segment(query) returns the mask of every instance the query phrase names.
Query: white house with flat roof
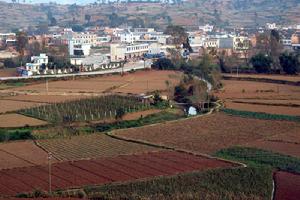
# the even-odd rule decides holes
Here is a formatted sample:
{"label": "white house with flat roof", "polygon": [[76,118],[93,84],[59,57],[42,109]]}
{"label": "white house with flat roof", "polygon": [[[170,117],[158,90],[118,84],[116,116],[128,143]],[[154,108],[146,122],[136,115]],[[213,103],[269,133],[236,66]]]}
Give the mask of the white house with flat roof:
{"label": "white house with flat roof", "polygon": [[32,72],[27,74],[38,73],[39,73],[40,69],[41,66],[43,65],[47,65],[48,63],[48,57],[47,55],[42,53],[38,56],[32,56],[31,59],[31,63],[26,63],[25,70],[29,72]]}
{"label": "white house with flat roof", "polygon": [[136,59],[141,58],[144,54],[149,52],[149,45],[148,43],[134,44],[126,44],[122,43],[124,44],[111,44],[111,61],[114,62],[128,60]]}

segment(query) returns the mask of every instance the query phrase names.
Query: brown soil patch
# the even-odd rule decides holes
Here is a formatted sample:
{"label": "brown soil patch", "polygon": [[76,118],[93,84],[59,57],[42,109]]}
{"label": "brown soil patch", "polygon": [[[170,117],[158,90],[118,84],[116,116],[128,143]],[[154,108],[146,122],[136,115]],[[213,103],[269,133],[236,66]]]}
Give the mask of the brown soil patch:
{"label": "brown soil patch", "polygon": [[[272,75],[262,74],[264,75],[256,74],[239,74],[238,77],[247,78],[255,78],[264,79],[279,80],[283,80],[296,82],[300,81],[300,75],[290,76],[292,75]],[[231,77],[237,77],[236,74],[223,74],[224,76]]]}
{"label": "brown soil patch", "polygon": [[273,114],[293,115],[294,116],[300,115],[300,87],[296,86],[284,85],[280,84],[266,83],[251,81],[241,81],[223,80],[224,89],[215,93],[216,97],[217,96],[225,102],[225,106],[228,108],[247,111],[259,112],[263,112]]}
{"label": "brown soil patch", "polygon": [[300,143],[283,141],[279,140],[270,140],[266,139],[268,140],[259,140],[252,143],[246,145],[246,146],[255,147],[261,149],[269,150],[275,152],[300,158]]}
{"label": "brown soil patch", "polygon": [[136,112],[126,114],[123,118],[123,120],[135,120],[140,118],[142,117],[140,116],[145,117],[149,115],[161,112],[161,110],[157,109],[150,109],[152,110],[148,110]]}
{"label": "brown soil patch", "polygon": [[18,114],[4,114],[0,115],[0,128],[11,127],[23,127],[28,125],[29,126],[35,126],[46,125],[47,123],[47,122],[37,119],[33,118]]}
{"label": "brown soil patch", "polygon": [[262,112],[266,113],[275,114],[289,115],[296,116],[300,116],[300,107],[284,106],[263,105],[259,105],[246,103],[235,103],[228,101],[226,102],[225,103],[225,107],[227,108],[244,111],[258,112]]}
{"label": "brown soil patch", "polygon": [[[20,167],[24,167],[38,165],[43,165],[47,164],[48,160],[47,157],[47,153],[40,148],[35,145],[32,141],[20,141],[16,142],[0,143],[0,169],[4,169]],[[56,160],[54,157],[53,161],[56,162]]]}
{"label": "brown soil patch", "polygon": [[216,113],[216,114],[172,122],[132,129],[120,130],[115,131],[115,134],[122,137],[146,141],[163,145],[204,153],[213,153],[221,149],[237,145],[242,145],[254,141],[272,136],[277,134],[281,134],[283,131],[292,135],[298,134],[300,129],[300,124],[294,122],[266,120],[262,120],[232,116],[221,113]]}
{"label": "brown soil patch", "polygon": [[298,133],[288,132],[283,131],[282,133],[259,140],[252,142],[248,143],[247,146],[255,147],[272,151],[300,158],[300,137],[299,133],[300,129],[298,129]]}
{"label": "brown soil patch", "polygon": [[241,81],[223,80],[224,87],[223,91],[221,91],[215,94],[218,96],[222,99],[258,99],[273,99],[300,100],[300,87],[296,86],[284,85],[280,84],[266,83],[251,81]]}
{"label": "brown soil patch", "polygon": [[15,68],[10,68],[8,69],[0,69],[0,77],[8,77],[17,76],[17,73]]}
{"label": "brown soil patch", "polygon": [[[91,93],[116,92],[133,93],[137,94],[144,93],[150,91],[166,89],[165,81],[169,80],[173,82],[179,82],[180,76],[181,73],[172,71],[158,71],[152,70],[150,71],[139,71],[134,73],[130,73],[123,76],[117,75],[108,75],[100,77],[92,78],[81,78],[76,80],[56,81],[49,81],[48,85],[48,89],[49,93],[54,94],[80,93],[78,94]],[[46,93],[46,83],[40,84],[34,84],[26,86],[11,89],[10,91],[15,92],[40,93]]]}
{"label": "brown soil patch", "polygon": [[71,95],[18,95],[14,96],[4,97],[3,99],[7,100],[22,101],[35,102],[40,103],[38,102],[47,103],[56,103],[68,101],[82,99],[82,98],[86,98],[89,96]]}
{"label": "brown soil patch", "polygon": [[4,113],[8,112],[15,111],[22,109],[33,107],[40,106],[38,105],[43,105],[42,103],[28,102],[22,101],[6,100],[0,100],[0,113]]}
{"label": "brown soil patch", "polygon": [[276,185],[275,194],[275,200],[299,200],[300,194],[300,175],[284,172],[283,172],[280,171],[275,173],[275,181]]}

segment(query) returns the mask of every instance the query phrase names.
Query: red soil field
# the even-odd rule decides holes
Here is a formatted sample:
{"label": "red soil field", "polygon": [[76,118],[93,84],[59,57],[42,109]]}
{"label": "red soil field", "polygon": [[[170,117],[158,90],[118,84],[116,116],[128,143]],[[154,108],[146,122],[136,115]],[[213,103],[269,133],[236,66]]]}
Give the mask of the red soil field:
{"label": "red soil field", "polygon": [[299,200],[300,196],[300,175],[280,171],[275,173],[275,186],[276,184],[275,192],[275,200]]}
{"label": "red soil field", "polygon": [[[203,170],[215,168],[234,167],[233,164],[217,160],[183,153],[168,151],[161,152],[153,152],[145,154],[133,155],[124,155],[115,157],[89,160],[85,160],[70,162],[56,163],[52,165],[52,190],[79,187],[85,185],[99,185],[107,183],[116,182],[127,181],[164,175],[173,175],[179,173],[198,170]],[[4,170],[0,170],[0,194],[5,195],[13,195],[24,192],[30,192],[37,188],[44,190],[48,190],[48,165],[40,166],[19,168]]]}
{"label": "red soil field", "polygon": [[[47,153],[40,148],[35,145],[32,141],[18,141],[20,142],[15,142],[1,143],[0,146],[0,170],[3,169],[13,168],[20,167],[24,167],[36,165],[43,165],[47,164]],[[54,158],[53,161],[57,161]]]}

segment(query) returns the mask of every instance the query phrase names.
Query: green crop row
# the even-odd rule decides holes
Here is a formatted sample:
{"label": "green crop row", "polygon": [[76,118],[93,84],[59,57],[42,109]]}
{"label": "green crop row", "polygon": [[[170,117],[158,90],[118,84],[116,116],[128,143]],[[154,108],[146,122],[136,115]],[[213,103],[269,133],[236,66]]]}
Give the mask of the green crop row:
{"label": "green crop row", "polygon": [[298,116],[281,115],[275,114],[271,114],[260,112],[243,111],[231,109],[223,108],[222,111],[227,114],[238,116],[254,118],[258,119],[275,120],[282,120],[293,121],[300,122],[300,117]]}
{"label": "green crop row", "polygon": [[87,195],[90,199],[115,200],[125,199],[138,200],[146,199],[171,200],[211,199],[219,200],[240,199],[270,199],[272,188],[272,172],[271,168],[261,168],[252,167],[248,168],[222,169],[204,171],[206,172],[195,172],[189,173],[166,177],[157,178],[127,183],[115,184],[111,184],[100,186],[95,186],[85,187],[84,190]]}
{"label": "green crop row", "polygon": [[252,166],[267,166],[281,170],[285,171],[292,172],[300,173],[300,159],[298,158],[293,157],[269,151],[254,148],[246,147],[232,147],[232,148],[221,150],[217,152],[216,152],[215,156],[220,157],[231,160],[234,160],[245,163]]}

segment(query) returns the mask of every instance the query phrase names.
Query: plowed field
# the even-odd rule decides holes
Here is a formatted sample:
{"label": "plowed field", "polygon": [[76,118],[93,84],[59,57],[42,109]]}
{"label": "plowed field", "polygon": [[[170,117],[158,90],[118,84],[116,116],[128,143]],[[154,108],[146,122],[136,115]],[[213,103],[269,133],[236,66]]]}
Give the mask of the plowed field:
{"label": "plowed field", "polygon": [[275,194],[275,200],[299,200],[300,196],[300,175],[293,174],[286,172],[282,172],[280,171],[275,173],[275,181],[276,185]]}
{"label": "plowed field", "polygon": [[0,115],[0,128],[13,127],[18,127],[31,126],[35,126],[46,125],[47,123],[47,122],[37,119],[25,116],[20,114],[16,114],[12,113],[13,114],[4,114]]}
{"label": "plowed field", "polygon": [[221,113],[217,113],[212,115],[183,120],[184,121],[169,122],[161,124],[132,129],[115,131],[114,134],[123,137],[138,140],[146,141],[163,145],[199,152],[204,153],[212,153],[220,149],[226,148],[237,145],[244,145],[244,144],[284,133],[292,135],[299,135],[300,124],[295,122],[268,120],[262,120],[232,116]]}
{"label": "plowed field", "polygon": [[[43,165],[47,164],[47,160],[48,154],[40,148],[35,145],[32,141],[22,141],[18,142],[14,142],[2,143],[0,145],[0,169],[6,169],[20,167],[24,167],[36,165]],[[57,160],[53,159],[54,163]]]}
{"label": "plowed field", "polygon": [[[168,80],[174,83],[174,84],[179,82],[182,73],[171,71],[157,71],[153,70],[151,71],[140,71],[122,76],[118,75],[109,75],[101,77],[91,78],[84,78],[72,80],[60,81],[49,81],[48,86],[48,92],[53,95],[58,94],[64,94],[73,93],[82,94],[86,93],[89,94],[93,93],[112,92],[137,93],[135,94],[144,93],[148,91],[161,90],[166,89],[165,81]],[[24,93],[25,92],[29,93],[42,94],[46,93],[46,83],[41,83],[39,84],[34,84],[26,86],[15,88],[8,90],[16,93],[20,92]]]}
{"label": "plowed field", "polygon": [[300,87],[280,84],[267,83],[251,81],[245,81],[223,80],[224,88],[223,90],[216,93],[219,98],[225,101],[225,105],[227,108],[246,111],[259,112],[263,112],[272,114],[276,114],[291,115],[296,116],[300,115],[300,108],[299,104],[300,100]]}
{"label": "plowed field", "polygon": [[51,152],[54,156],[60,160],[73,160],[93,158],[100,157],[108,157],[127,154],[135,154],[144,152],[155,151],[160,151],[161,149],[156,148],[138,144],[127,142],[115,139],[112,138],[103,134],[94,134],[92,135],[88,135],[72,137],[69,139],[61,139],[39,140],[38,142],[46,151]]}
{"label": "plowed field", "polygon": [[[212,159],[181,153],[166,151],[168,152],[160,152],[136,155],[125,155],[112,158],[107,158],[84,161],[67,162],[54,164],[52,166],[52,189],[56,191],[56,189],[76,187],[86,185],[97,185],[114,182],[126,181],[164,175],[172,175],[183,172],[216,168],[232,167],[232,164]],[[35,166],[37,167],[16,168],[18,169],[4,170],[0,171],[0,194],[7,195],[14,195],[17,193],[26,192],[30,192],[37,188],[44,190],[48,190],[48,166]]]}

